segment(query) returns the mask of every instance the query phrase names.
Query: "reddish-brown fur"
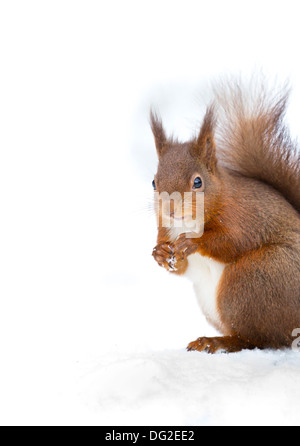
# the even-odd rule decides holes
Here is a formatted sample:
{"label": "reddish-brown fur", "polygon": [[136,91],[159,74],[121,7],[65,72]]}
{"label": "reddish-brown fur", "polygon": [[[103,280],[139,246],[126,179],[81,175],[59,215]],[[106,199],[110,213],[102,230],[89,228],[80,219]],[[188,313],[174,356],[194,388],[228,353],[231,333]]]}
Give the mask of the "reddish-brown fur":
{"label": "reddish-brown fur", "polygon": [[217,90],[216,101],[223,110],[221,122],[217,123],[215,107],[208,108],[199,136],[186,143],[181,143],[167,138],[160,119],[152,113],[151,120],[159,161],[158,171],[155,179],[158,192],[187,192],[191,190],[190,178],[196,173],[200,175],[203,181],[202,189],[205,193],[205,225],[203,237],[197,238],[186,238],[185,234],[180,235],[175,242],[171,242],[168,229],[159,227],[157,245],[153,253],[157,262],[168,269],[170,255],[177,258],[177,274],[183,274],[187,268],[189,255],[196,252],[227,264],[219,284],[217,306],[223,329],[224,338],[202,338],[189,345],[188,349],[214,352],[220,349],[230,352],[248,348],[279,348],[292,345],[292,331],[300,326],[300,160],[296,145],[292,141],[283,120],[286,108],[287,93],[269,95],[265,88],[260,88],[258,98],[249,105],[239,84],[230,84]]}

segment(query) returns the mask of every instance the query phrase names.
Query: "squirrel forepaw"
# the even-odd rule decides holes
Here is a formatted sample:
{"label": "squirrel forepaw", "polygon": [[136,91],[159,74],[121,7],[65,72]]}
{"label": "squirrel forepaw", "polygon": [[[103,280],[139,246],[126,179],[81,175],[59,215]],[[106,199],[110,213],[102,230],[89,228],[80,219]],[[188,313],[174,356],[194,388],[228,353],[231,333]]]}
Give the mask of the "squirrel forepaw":
{"label": "squirrel forepaw", "polygon": [[161,243],[154,248],[152,254],[157,263],[162,267],[166,269],[171,272],[176,272],[177,270],[177,259],[175,254],[174,247],[171,243]]}
{"label": "squirrel forepaw", "polygon": [[174,245],[175,251],[176,253],[180,253],[182,256],[186,257],[190,255],[191,254],[195,253],[198,247],[197,243],[195,243],[195,238],[187,238],[186,234],[184,233],[177,237]]}

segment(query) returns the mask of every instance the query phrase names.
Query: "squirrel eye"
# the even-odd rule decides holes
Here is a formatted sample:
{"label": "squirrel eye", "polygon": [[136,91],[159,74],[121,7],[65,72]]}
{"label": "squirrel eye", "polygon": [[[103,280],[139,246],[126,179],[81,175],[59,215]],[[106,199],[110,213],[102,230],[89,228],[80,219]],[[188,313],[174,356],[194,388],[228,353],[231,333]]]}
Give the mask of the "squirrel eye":
{"label": "squirrel eye", "polygon": [[195,178],[193,186],[193,188],[198,189],[202,187],[202,181],[200,177],[196,177],[198,178]]}
{"label": "squirrel eye", "polygon": [[157,189],[156,186],[155,180],[153,180],[152,183],[153,189],[156,190]]}

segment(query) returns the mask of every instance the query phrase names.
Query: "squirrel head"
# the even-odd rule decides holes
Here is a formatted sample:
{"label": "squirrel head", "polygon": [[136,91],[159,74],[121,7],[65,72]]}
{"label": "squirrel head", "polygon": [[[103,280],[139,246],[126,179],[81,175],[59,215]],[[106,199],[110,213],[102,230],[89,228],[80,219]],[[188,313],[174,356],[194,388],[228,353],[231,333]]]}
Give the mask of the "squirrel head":
{"label": "squirrel head", "polygon": [[[214,133],[216,121],[215,118],[214,107],[210,106],[207,110],[198,136],[188,142],[180,143],[172,138],[168,138],[165,131],[161,120],[155,113],[151,111],[150,118],[151,126],[155,141],[156,148],[159,161],[158,168],[153,183],[154,190],[160,194],[167,193],[169,196],[175,193],[181,198],[181,206],[183,211],[184,194],[190,191],[190,195],[195,198],[197,193],[204,192],[204,209],[205,213],[204,221],[206,224],[215,213],[215,204],[219,195],[220,183],[217,173],[218,169],[217,166],[216,147],[214,137]],[[191,208],[188,212],[189,216],[195,218],[192,204]],[[176,199],[172,200],[172,204],[176,209]],[[174,216],[174,209],[170,209],[171,217]],[[188,216],[183,215],[183,220]]]}

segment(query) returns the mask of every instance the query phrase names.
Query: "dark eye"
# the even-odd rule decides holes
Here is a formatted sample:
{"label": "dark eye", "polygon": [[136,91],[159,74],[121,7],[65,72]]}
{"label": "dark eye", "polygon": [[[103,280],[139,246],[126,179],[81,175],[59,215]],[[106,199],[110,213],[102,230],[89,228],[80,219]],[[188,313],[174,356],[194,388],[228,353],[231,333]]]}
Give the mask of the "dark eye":
{"label": "dark eye", "polygon": [[193,187],[194,189],[198,189],[202,187],[202,181],[200,177],[196,177],[194,181]]}
{"label": "dark eye", "polygon": [[153,189],[156,190],[157,189],[156,186],[155,180],[153,180],[152,183]]}

